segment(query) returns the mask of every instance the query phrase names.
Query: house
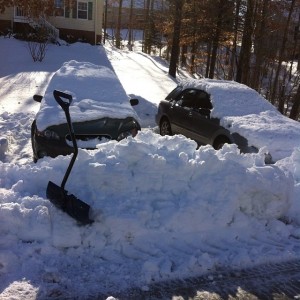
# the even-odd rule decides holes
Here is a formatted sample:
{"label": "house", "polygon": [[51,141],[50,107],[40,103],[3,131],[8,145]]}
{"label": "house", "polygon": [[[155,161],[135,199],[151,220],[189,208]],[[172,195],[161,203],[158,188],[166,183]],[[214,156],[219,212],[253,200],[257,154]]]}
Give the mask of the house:
{"label": "house", "polygon": [[42,16],[38,19],[30,19],[22,10],[17,7],[10,7],[5,9],[4,13],[0,13],[0,31],[4,32],[8,29],[12,30],[14,33],[26,31],[29,27],[33,28],[39,26],[45,26],[50,34],[55,38],[60,38],[69,41],[75,41],[79,40],[95,44],[100,43],[102,38],[103,8],[104,0],[74,0],[72,6],[65,6],[65,0],[54,0],[54,10],[53,15]]}

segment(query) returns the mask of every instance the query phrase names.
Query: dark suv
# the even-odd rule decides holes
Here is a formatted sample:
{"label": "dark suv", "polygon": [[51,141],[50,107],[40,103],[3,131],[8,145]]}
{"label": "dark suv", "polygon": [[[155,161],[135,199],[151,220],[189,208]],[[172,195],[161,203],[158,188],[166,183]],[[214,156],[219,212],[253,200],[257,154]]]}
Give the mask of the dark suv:
{"label": "dark suv", "polygon": [[225,143],[234,143],[238,145],[239,149],[243,152],[258,152],[257,148],[253,146],[249,147],[247,139],[236,132],[232,133],[227,129],[220,125],[220,119],[210,115],[213,108],[210,95],[205,91],[197,88],[189,87],[185,88],[179,85],[166,97],[166,99],[161,101],[158,107],[158,111],[156,115],[156,122],[159,127],[160,133],[162,135],[166,135],[181,134],[196,141],[199,146],[209,144],[213,146],[216,150],[222,148]]}

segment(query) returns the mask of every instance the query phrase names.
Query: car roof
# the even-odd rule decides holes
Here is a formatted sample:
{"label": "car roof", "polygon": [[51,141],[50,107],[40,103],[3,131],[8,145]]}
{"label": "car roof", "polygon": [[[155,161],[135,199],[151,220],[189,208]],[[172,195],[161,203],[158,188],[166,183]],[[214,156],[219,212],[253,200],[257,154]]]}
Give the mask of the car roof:
{"label": "car roof", "polygon": [[242,116],[252,114],[257,114],[264,111],[273,111],[277,112],[276,108],[256,91],[245,85],[234,81],[209,79],[205,79],[188,79],[181,82],[180,85],[184,88],[182,89],[193,88],[206,91],[210,96],[211,101],[213,105],[212,116],[222,119],[220,118],[231,116]]}
{"label": "car roof", "polygon": [[66,123],[66,118],[64,112],[56,102],[53,96],[53,91],[56,89],[72,95],[73,99],[70,108],[70,113],[72,122],[81,122],[98,119],[106,117],[122,119],[128,117],[133,117],[137,119],[139,118],[130,104],[129,98],[115,73],[109,67],[93,64],[89,62],[80,62],[72,60],[64,63],[60,69],[55,72],[47,87],[39,110],[36,116],[36,122],[39,130],[43,130],[50,126]]}

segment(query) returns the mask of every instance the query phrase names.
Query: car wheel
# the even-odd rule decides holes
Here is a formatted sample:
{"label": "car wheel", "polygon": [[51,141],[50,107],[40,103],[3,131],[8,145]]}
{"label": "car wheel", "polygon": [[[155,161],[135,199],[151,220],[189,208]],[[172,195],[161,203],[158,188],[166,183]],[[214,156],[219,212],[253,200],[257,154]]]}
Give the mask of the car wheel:
{"label": "car wheel", "polygon": [[160,134],[163,136],[168,135],[172,135],[171,126],[169,121],[165,118],[163,119],[162,120],[160,124]]}
{"label": "car wheel", "polygon": [[218,137],[214,142],[213,147],[215,148],[213,149],[220,150],[227,142],[227,144],[231,144],[230,140],[228,138],[224,137]]}

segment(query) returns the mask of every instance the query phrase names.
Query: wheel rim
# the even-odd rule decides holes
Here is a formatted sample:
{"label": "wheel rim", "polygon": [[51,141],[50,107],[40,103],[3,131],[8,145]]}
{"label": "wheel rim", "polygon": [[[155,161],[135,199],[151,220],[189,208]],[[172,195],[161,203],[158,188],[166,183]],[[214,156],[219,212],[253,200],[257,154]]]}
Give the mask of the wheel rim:
{"label": "wheel rim", "polygon": [[163,121],[161,124],[160,131],[161,135],[170,135],[171,133],[170,126],[168,121]]}

